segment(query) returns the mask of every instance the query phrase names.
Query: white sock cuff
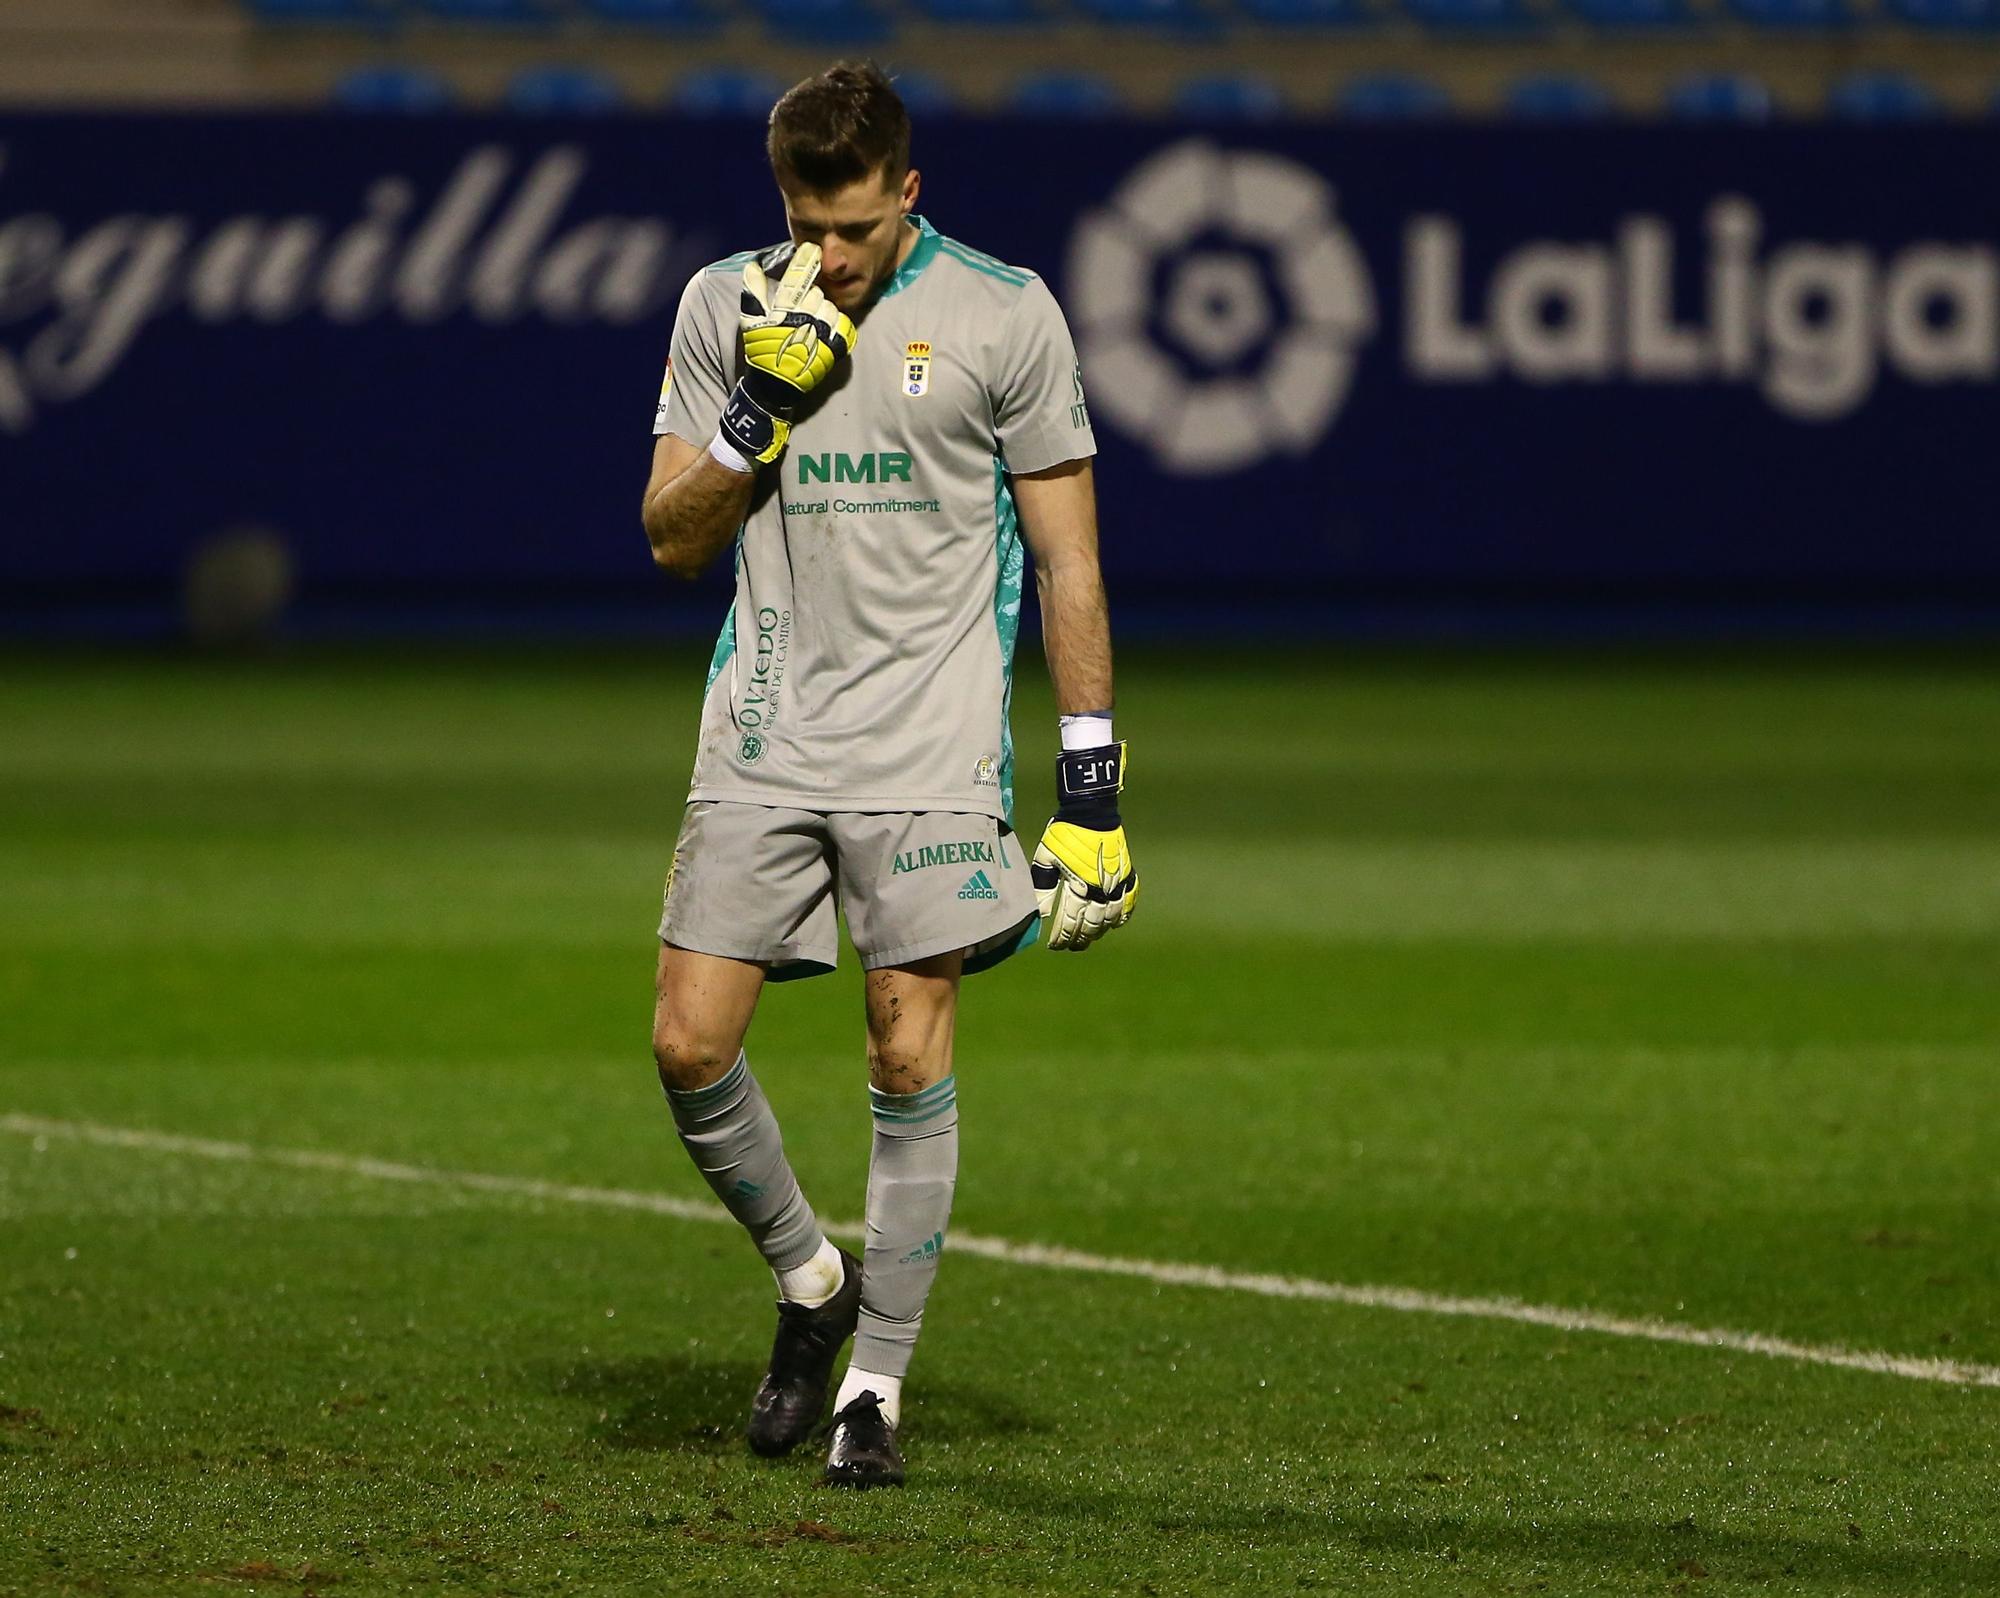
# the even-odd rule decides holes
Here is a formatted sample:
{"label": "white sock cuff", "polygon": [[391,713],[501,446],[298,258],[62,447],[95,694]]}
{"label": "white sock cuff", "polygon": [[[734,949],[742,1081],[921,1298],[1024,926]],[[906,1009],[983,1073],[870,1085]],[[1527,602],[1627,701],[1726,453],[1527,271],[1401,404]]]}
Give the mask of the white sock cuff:
{"label": "white sock cuff", "polygon": [[815,1309],[829,1300],[844,1286],[844,1269],[838,1247],[823,1235],[815,1253],[800,1265],[773,1270],[781,1300]]}
{"label": "white sock cuff", "polygon": [[844,1376],[834,1404],[835,1413],[862,1394],[872,1392],[881,1400],[882,1415],[893,1430],[900,1426],[900,1399],[902,1378],[868,1371],[850,1364]]}

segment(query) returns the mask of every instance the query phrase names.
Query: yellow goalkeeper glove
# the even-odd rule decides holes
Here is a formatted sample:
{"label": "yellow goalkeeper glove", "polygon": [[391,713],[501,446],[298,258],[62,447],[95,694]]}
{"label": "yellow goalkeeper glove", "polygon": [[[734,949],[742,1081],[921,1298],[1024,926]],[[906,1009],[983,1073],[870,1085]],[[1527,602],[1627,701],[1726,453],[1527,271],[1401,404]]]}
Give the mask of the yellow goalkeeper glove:
{"label": "yellow goalkeeper glove", "polygon": [[1138,884],[1116,803],[1123,781],[1126,745],[1122,742],[1094,749],[1062,752],[1057,763],[1058,808],[1032,860],[1031,875],[1042,917],[1048,924],[1048,947],[1058,950],[1082,950],[1109,931],[1126,923],[1134,913]]}
{"label": "yellow goalkeeper glove", "polygon": [[853,322],[813,286],[822,264],[818,245],[798,244],[776,289],[772,290],[762,265],[754,259],[744,265],[738,327],[746,367],[730,396],[722,418],[722,432],[745,457],[761,465],[774,461],[785,447],[800,401],[823,382],[853,347],[857,336]]}

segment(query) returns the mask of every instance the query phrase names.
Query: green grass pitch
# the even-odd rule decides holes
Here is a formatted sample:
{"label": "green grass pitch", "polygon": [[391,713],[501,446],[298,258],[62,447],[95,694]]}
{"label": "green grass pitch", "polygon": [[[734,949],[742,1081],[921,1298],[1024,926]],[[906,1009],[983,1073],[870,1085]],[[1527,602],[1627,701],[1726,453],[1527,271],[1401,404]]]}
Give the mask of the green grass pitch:
{"label": "green grass pitch", "polygon": [[[514,1192],[82,1140],[14,1119],[0,1135],[0,1593],[1509,1593],[1990,1594],[2000,1590],[2000,1391],[1582,1331],[1060,1271],[960,1252],[943,1266],[905,1410],[909,1489],[851,1498],[819,1487],[817,1455],[758,1462],[738,1433],[770,1337],[770,1280],[728,1227]],[[1114,1255],[1581,1309],[1990,1368],[2000,1362],[2000,673],[1987,661],[1290,660],[1284,669],[1134,654],[1120,687],[1133,756],[1126,811],[1145,890],[1134,926],[1082,958],[1035,952],[968,984],[958,1056],[965,1148],[955,1223],[967,1233]],[[574,659],[291,660],[244,667],[14,658],[0,672],[0,1114],[705,1199],[671,1134],[646,1050],[658,895],[683,795],[701,661],[667,653]],[[770,993],[750,1043],[808,1193],[830,1217],[858,1215],[868,1143],[856,969]],[[1024,831],[1047,810],[1052,707],[1032,663],[1018,704]]]}

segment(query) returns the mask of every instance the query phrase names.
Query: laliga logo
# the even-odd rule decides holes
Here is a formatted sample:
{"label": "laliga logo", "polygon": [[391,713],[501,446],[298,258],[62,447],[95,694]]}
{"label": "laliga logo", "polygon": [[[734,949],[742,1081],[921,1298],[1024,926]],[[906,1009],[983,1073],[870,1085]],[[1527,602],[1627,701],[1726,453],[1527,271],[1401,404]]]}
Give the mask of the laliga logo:
{"label": "laliga logo", "polygon": [[1357,346],[1376,330],[1375,302],[1361,253],[1333,216],[1334,190],[1298,162],[1263,152],[1226,152],[1192,139],[1156,153],[1126,177],[1105,209],[1086,214],[1072,236],[1065,287],[1097,409],[1151,450],[1164,468],[1181,475],[1212,475],[1243,469],[1279,449],[1303,455],[1323,437],[1351,386]]}

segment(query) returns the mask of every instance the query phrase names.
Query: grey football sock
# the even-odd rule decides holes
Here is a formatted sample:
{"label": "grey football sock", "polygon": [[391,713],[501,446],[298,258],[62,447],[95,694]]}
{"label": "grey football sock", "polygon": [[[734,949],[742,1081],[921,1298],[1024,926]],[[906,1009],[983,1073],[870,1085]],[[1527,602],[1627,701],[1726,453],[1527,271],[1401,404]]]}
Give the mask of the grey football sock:
{"label": "grey football sock", "polygon": [[748,1066],[743,1054],[721,1080],[693,1091],[665,1090],[680,1138],[695,1163],[730,1213],[747,1229],[767,1263],[776,1271],[797,1267],[814,1257],[825,1237],[786,1160],[776,1118]]}
{"label": "grey football sock", "polygon": [[907,1372],[941,1253],[955,1185],[959,1140],[954,1078],[949,1076],[921,1092],[899,1096],[870,1088],[874,1130],[866,1205],[866,1235],[861,1313],[852,1358],[853,1367],[900,1378]]}

